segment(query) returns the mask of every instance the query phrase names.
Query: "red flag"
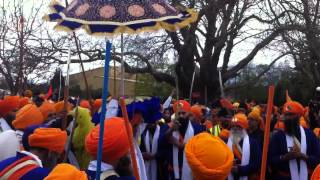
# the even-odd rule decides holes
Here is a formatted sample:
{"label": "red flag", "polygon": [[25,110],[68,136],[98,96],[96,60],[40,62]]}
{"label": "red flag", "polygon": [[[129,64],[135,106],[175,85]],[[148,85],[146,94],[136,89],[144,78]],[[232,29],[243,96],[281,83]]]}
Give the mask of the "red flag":
{"label": "red flag", "polygon": [[50,85],[49,89],[45,98],[46,99],[48,99],[52,94],[52,85]]}

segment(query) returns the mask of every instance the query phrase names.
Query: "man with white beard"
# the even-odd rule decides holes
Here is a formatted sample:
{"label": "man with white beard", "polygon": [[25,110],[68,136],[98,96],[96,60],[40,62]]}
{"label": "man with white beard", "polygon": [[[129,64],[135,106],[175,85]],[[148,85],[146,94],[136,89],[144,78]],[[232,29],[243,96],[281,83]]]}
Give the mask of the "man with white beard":
{"label": "man with white beard", "polygon": [[228,180],[246,180],[250,177],[251,178],[258,177],[261,161],[261,150],[256,141],[248,136],[247,131],[248,126],[248,122],[247,117],[243,114],[238,113],[234,116],[232,120],[231,127],[231,133],[227,143],[228,147],[230,148],[234,155],[234,163],[231,172],[228,177]]}

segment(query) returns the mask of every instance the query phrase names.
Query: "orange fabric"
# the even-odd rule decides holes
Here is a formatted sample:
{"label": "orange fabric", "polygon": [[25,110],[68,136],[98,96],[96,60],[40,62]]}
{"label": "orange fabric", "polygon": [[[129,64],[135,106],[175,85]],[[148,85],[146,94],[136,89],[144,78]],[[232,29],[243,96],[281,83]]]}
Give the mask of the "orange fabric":
{"label": "orange fabric", "polygon": [[220,102],[221,106],[224,108],[231,110],[235,109],[234,108],[233,104],[228,100],[226,99],[221,99]]}
{"label": "orange fabric", "polygon": [[102,99],[96,99],[94,102],[93,106],[93,110],[96,111],[98,111],[100,108],[102,104]]}
{"label": "orange fabric", "polygon": [[33,165],[29,165],[16,171],[7,179],[10,180],[16,180],[20,179],[26,174],[32,170],[38,167],[37,165],[31,164]]}
{"label": "orange fabric", "polygon": [[26,105],[17,112],[15,120],[12,123],[12,124],[15,128],[16,129],[24,129],[28,127],[29,126],[42,124],[44,120],[43,116],[41,112],[35,105],[29,104],[27,105]]}
{"label": "orange fabric", "polygon": [[19,102],[20,98],[19,96],[5,96],[3,101],[1,102],[0,109],[0,114],[3,118],[4,117],[9,113],[12,111],[20,109],[19,108],[19,104],[20,106]]}
{"label": "orange fabric", "polygon": [[55,108],[54,104],[47,101],[45,101],[39,108],[39,109],[41,112],[45,120],[47,119],[49,114],[51,113],[55,113]]}
{"label": "orange fabric", "polygon": [[91,108],[90,102],[87,100],[82,100],[80,103],[80,107],[86,108],[90,110]]}
{"label": "orange fabric", "polygon": [[227,146],[221,139],[212,135],[208,133],[200,133],[189,140],[185,147],[185,152],[186,158],[189,164],[192,171],[193,176],[195,180],[222,180],[226,179],[231,170],[233,164],[234,156],[230,149]]}
{"label": "orange fabric", "polygon": [[173,108],[174,112],[181,111],[189,112],[191,111],[191,107],[189,103],[190,102],[188,102],[184,100],[178,100],[180,101],[176,101],[173,105]]}
{"label": "orange fabric", "polygon": [[19,103],[19,108],[21,108],[28,104],[30,104],[30,99],[27,97],[22,97],[24,98],[20,98]]}
{"label": "orange fabric", "polygon": [[313,131],[317,138],[318,137],[319,139],[320,135],[320,128],[315,128]]}
{"label": "orange fabric", "polygon": [[199,105],[195,105],[191,107],[191,111],[193,114],[197,122],[200,122],[201,118],[203,115],[202,111],[202,107]]}
{"label": "orange fabric", "polygon": [[31,160],[32,160],[32,157],[28,156],[26,156],[18,160],[6,167],[1,171],[0,172],[0,177],[1,177],[13,168],[18,165],[26,161]]}
{"label": "orange fabric", "polygon": [[315,169],[313,172],[313,173],[310,180],[320,180],[320,163]]}
{"label": "orange fabric", "polygon": [[[105,120],[104,129],[103,147],[102,158],[103,162],[109,163],[117,160],[125,155],[129,152],[129,143],[128,136],[123,118],[115,117],[111,117],[113,118],[107,119]],[[87,152],[93,157],[91,158],[96,158],[97,156],[100,127],[98,124],[95,128],[93,128],[86,138],[85,145]]]}
{"label": "orange fabric", "polygon": [[66,141],[67,141],[67,132],[62,130],[58,128],[37,128],[34,132],[34,133],[30,135],[28,139],[30,147],[37,147],[47,149],[58,153],[62,153],[64,149]]}
{"label": "orange fabric", "polygon": [[226,129],[222,129],[219,135],[220,138],[224,140],[227,140],[228,139],[230,135],[230,131]]}
{"label": "orange fabric", "polygon": [[283,108],[283,113],[291,113],[299,115],[299,116],[303,116],[304,112],[304,107],[299,103],[294,101],[290,101],[286,103],[285,104]]}
{"label": "orange fabric", "polygon": [[232,124],[235,125],[242,127],[243,129],[247,129],[248,127],[248,122],[247,118],[244,114],[240,113],[239,113],[235,115],[232,120]]}
{"label": "orange fabric", "polygon": [[283,121],[278,120],[276,124],[275,125],[274,129],[283,130],[285,129],[285,126]]}
{"label": "orange fabric", "polygon": [[71,165],[70,164],[62,163],[63,164],[58,164],[50,173],[44,180],[72,180],[70,179],[79,180],[87,180],[87,176],[85,172],[83,171],[78,170],[78,169]]}
{"label": "orange fabric", "polygon": [[[64,101],[61,101],[59,102],[54,105],[55,107],[55,112],[58,113],[62,112],[64,109]],[[69,102],[68,104],[67,109],[68,112],[72,110],[72,106]]]}
{"label": "orange fabric", "polygon": [[254,109],[248,114],[248,118],[254,120],[258,121],[260,124],[262,120],[260,113],[260,110],[256,108],[252,108]]}
{"label": "orange fabric", "polygon": [[309,128],[308,124],[304,118],[305,117],[301,117],[299,121],[300,125],[304,128]]}
{"label": "orange fabric", "polygon": [[242,154],[239,150],[236,144],[233,144],[232,147],[235,158],[236,156],[241,162],[242,158]]}
{"label": "orange fabric", "polygon": [[24,93],[23,93],[25,97],[32,98],[33,94],[31,90],[25,90]]}
{"label": "orange fabric", "polygon": [[205,125],[207,129],[209,129],[213,127],[212,122],[208,120],[206,120],[204,124]]}

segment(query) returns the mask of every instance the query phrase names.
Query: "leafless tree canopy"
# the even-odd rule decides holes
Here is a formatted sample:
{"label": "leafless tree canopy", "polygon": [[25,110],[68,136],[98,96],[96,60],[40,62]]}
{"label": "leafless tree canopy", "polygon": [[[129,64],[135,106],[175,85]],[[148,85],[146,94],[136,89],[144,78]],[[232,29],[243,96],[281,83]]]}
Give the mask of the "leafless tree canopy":
{"label": "leafless tree canopy", "polygon": [[[183,96],[188,96],[192,75],[195,68],[195,62],[200,63],[200,72],[196,76],[194,89],[204,96],[205,88],[209,98],[216,96],[219,89],[218,76],[218,70],[222,71],[223,83],[234,77],[254,59],[259,52],[268,49],[277,52],[272,63],[257,77],[261,77],[277,60],[289,55],[294,61],[297,69],[303,72],[315,83],[320,83],[319,66],[320,53],[319,48],[319,0],[270,0],[264,1],[242,0],[171,0],[172,4],[180,8],[195,8],[199,13],[197,21],[189,26],[177,32],[161,32],[131,36],[125,36],[124,53],[126,71],[132,73],[149,73],[154,76],[157,81],[165,81],[175,87],[178,78],[179,88]],[[73,40],[69,41],[66,35],[61,34],[57,35],[39,20],[39,9],[34,8],[28,17],[24,16],[23,27],[21,21],[23,13],[18,3],[13,0],[14,7],[9,10],[3,4],[1,14],[0,35],[1,39],[0,62],[0,73],[5,79],[11,91],[15,92],[26,83],[26,78],[31,74],[38,74],[38,79],[46,71],[58,64],[65,64],[69,44],[74,44]],[[104,55],[104,43],[93,39],[80,33],[76,38],[80,45],[80,54],[84,63],[88,63],[100,60],[102,62]],[[113,60],[120,61],[119,43],[118,38],[113,38],[115,49],[112,54]],[[80,63],[76,55],[76,48],[72,45],[72,63]],[[236,54],[241,50],[241,56]]]}

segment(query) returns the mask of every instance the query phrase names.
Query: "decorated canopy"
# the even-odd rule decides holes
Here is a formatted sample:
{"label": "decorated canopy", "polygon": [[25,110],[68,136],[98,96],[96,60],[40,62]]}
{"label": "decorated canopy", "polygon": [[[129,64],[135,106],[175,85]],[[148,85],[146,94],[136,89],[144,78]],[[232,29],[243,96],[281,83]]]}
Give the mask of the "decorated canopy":
{"label": "decorated canopy", "polygon": [[56,29],[67,31],[73,31],[80,28],[84,28],[88,34],[99,35],[111,35],[123,33],[137,33],[143,31],[153,31],[163,29],[170,31],[175,31],[180,28],[184,27],[195,21],[197,18],[197,13],[190,9],[178,10],[165,2],[165,0],[73,0],[70,5],[66,8],[57,1],[52,1],[50,5],[51,13],[45,16],[45,20],[57,22]]}

